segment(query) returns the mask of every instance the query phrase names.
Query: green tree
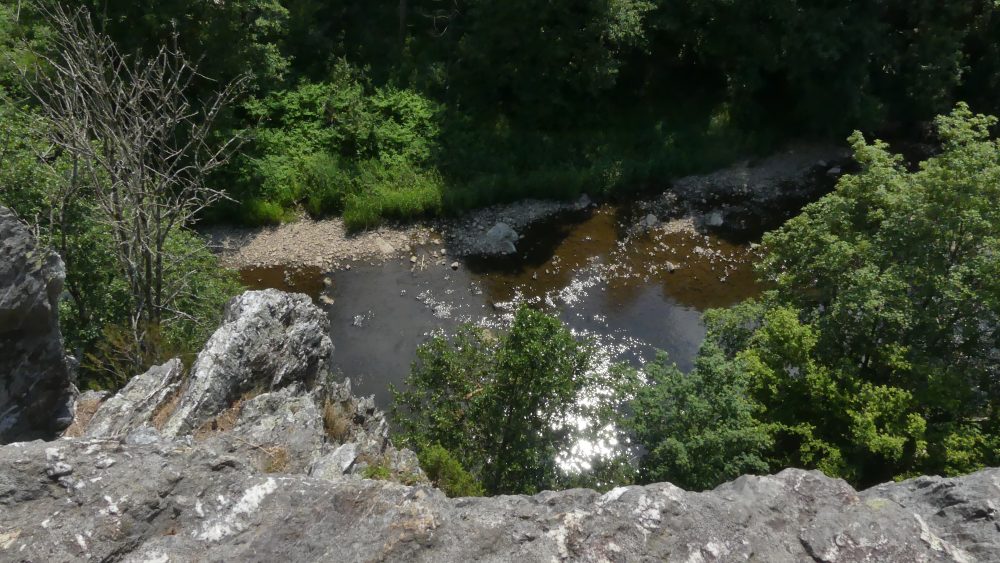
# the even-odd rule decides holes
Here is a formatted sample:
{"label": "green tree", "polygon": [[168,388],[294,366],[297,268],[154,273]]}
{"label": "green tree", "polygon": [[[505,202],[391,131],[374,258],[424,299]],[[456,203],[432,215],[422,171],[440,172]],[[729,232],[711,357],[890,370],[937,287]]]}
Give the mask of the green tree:
{"label": "green tree", "polygon": [[443,10],[436,2],[415,2],[415,10],[436,15],[428,20],[436,33],[439,57],[446,62],[448,91],[455,96],[454,102],[470,110],[505,113],[531,121],[536,120],[564,123],[576,116],[567,111],[613,86],[628,50],[644,44],[644,16],[654,7],[647,0],[602,0],[537,2],[529,0],[461,0],[450,10]]}
{"label": "green tree", "polygon": [[765,473],[769,468],[766,457],[773,440],[767,426],[755,418],[756,405],[748,396],[748,383],[737,362],[728,361],[716,345],[708,342],[702,350],[694,370],[687,374],[682,373],[663,355],[644,366],[648,384],[640,387],[631,406],[636,415],[629,421],[636,440],[649,450],[641,460],[640,477],[644,482],[666,481],[691,490],[705,490],[746,473]]}
{"label": "green tree", "polygon": [[199,88],[211,92],[217,89],[216,80],[225,83],[247,74],[253,77],[252,83],[255,88],[276,87],[286,77],[290,62],[282,51],[281,44],[286,37],[288,12],[279,0],[230,0],[223,2],[205,2],[194,0],[85,0],[82,4],[88,7],[101,31],[110,35],[123,52],[151,54],[157,52],[162,44],[171,44],[176,36],[179,49],[196,61],[201,72],[212,79],[198,84]]}
{"label": "green tree", "polygon": [[[867,143],[859,133],[850,138],[862,171],[842,178],[835,190],[763,240],[767,253],[760,270],[775,288],[759,303],[713,313],[702,361],[714,359],[722,349],[730,363],[728,385],[743,385],[754,406],[748,412],[768,429],[774,442],[764,456],[773,471],[788,466],[817,468],[860,485],[925,473],[956,474],[996,463],[1000,437],[997,351],[1000,347],[1000,207],[1000,143],[989,136],[997,119],[973,113],[962,103],[951,114],[937,118],[942,151],[911,171],[881,142]],[[652,459],[657,471],[669,472],[679,459],[674,453],[666,461]],[[717,392],[695,391],[695,396],[718,404]],[[742,446],[744,455],[758,451],[753,443]],[[704,376],[698,368],[692,386]]]}
{"label": "green tree", "polygon": [[[558,319],[524,307],[518,311],[510,331],[498,337],[485,330],[466,325],[450,340],[438,335],[418,349],[418,360],[406,382],[408,391],[395,391],[394,416],[404,442],[421,452],[434,445],[442,447],[481,482],[488,494],[530,493],[557,488],[568,478],[557,464],[557,457],[568,452],[581,439],[590,439],[593,443],[621,438],[617,414],[628,380],[627,371],[617,368],[604,375],[595,370],[593,351],[585,344],[576,341]],[[615,457],[617,452],[603,456]]]}

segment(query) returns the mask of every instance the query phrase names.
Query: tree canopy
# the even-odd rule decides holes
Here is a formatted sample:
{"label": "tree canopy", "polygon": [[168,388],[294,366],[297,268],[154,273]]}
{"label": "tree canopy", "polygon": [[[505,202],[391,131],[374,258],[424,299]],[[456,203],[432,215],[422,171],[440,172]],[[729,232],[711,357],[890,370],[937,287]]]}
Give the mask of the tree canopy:
{"label": "tree canopy", "polygon": [[[573,447],[583,439],[593,444],[622,439],[618,409],[627,395],[631,376],[625,369],[599,370],[592,350],[586,343],[578,342],[558,319],[528,308],[519,309],[510,330],[501,335],[473,326],[465,326],[450,339],[440,335],[421,346],[405,391],[395,392],[394,417],[404,443],[422,452],[440,446],[475,476],[490,494],[533,493],[586,479],[575,477],[581,470],[613,471],[622,460],[619,449],[574,452]],[[600,485],[601,474],[594,474],[591,483]],[[567,457],[576,458],[563,466],[558,461]]]}
{"label": "tree canopy", "polygon": [[[1000,195],[1000,143],[989,135],[997,119],[973,113],[961,103],[952,113],[936,119],[942,151],[911,170],[881,142],[867,143],[859,132],[850,137],[861,172],[841,178],[835,192],[806,207],[803,213],[763,239],[767,254],[760,271],[775,287],[762,300],[709,315],[710,335],[692,379],[666,378],[654,369],[655,389],[640,397],[637,417],[653,455],[646,459],[648,476],[670,473],[685,453],[733,425],[739,437],[759,437],[739,443],[732,460],[749,459],[743,469],[751,469],[762,458],[771,471],[790,466],[818,468],[861,485],[924,473],[956,474],[995,464],[1000,443],[998,376],[1000,309],[1000,212],[995,203]],[[681,426],[671,411],[679,399],[693,402]],[[724,413],[691,433],[689,428],[704,411]],[[724,465],[700,485],[707,486],[733,475]],[[704,381],[717,373],[729,373],[722,386],[706,386]],[[666,447],[682,452],[662,461],[657,454]],[[650,426],[646,412],[673,422]],[[755,434],[766,427],[768,440]]]}

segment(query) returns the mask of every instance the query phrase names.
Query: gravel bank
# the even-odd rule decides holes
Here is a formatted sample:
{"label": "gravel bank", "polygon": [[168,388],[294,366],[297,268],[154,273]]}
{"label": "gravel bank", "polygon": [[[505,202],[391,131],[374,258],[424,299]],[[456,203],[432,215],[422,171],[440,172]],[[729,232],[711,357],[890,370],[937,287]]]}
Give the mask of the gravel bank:
{"label": "gravel bank", "polygon": [[584,209],[592,204],[586,196],[572,203],[537,200],[526,200],[507,205],[497,205],[477,210],[457,219],[433,221],[403,225],[392,225],[357,233],[349,233],[342,219],[338,218],[317,221],[305,218],[275,227],[253,228],[226,226],[210,226],[201,231],[211,249],[221,256],[223,265],[237,269],[275,266],[296,267],[316,267],[326,270],[339,269],[354,261],[383,261],[411,253],[415,247],[431,244],[444,244],[447,255],[456,257],[490,253],[486,233],[498,223],[503,223],[516,231],[562,212]]}

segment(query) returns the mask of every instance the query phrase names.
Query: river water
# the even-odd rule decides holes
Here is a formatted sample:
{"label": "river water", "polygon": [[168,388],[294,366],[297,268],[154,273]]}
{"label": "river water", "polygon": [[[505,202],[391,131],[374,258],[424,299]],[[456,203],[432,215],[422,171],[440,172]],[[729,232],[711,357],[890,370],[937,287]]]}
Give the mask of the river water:
{"label": "river water", "polygon": [[252,288],[272,287],[309,294],[327,309],[331,323],[331,337],[335,347],[335,368],[352,379],[356,394],[374,394],[380,407],[390,406],[389,384],[400,385],[409,371],[417,346],[437,330],[450,331],[465,321],[502,329],[519,305],[527,303],[559,315],[578,337],[593,339],[607,360],[637,363],[653,357],[657,349],[666,351],[682,370],[689,369],[705,333],[700,316],[707,308],[728,306],[761,292],[751,269],[756,254],[751,245],[699,234],[676,223],[637,233],[632,227],[640,221],[628,207],[606,205],[588,211],[564,215],[531,227],[525,232],[515,257],[456,259],[442,253],[443,245],[424,246],[415,251],[415,263],[409,255],[381,264],[355,263],[348,269],[327,274],[316,269],[287,272],[279,268],[243,270],[243,279]]}

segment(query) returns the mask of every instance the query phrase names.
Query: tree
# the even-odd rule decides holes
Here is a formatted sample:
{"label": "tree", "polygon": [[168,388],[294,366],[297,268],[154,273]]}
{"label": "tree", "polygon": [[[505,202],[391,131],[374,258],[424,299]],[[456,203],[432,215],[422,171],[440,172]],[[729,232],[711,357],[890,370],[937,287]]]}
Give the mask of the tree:
{"label": "tree", "polygon": [[636,440],[648,449],[640,464],[640,478],[645,482],[667,481],[687,489],[705,490],[746,473],[764,473],[769,469],[766,454],[773,440],[767,426],[755,418],[756,404],[747,396],[748,384],[737,363],[728,361],[717,345],[709,342],[701,350],[694,370],[687,374],[682,373],[663,355],[644,366],[648,385],[640,386],[631,407],[636,414],[630,421]]}
{"label": "tree", "polygon": [[191,316],[177,304],[191,297],[196,272],[170,272],[174,265],[187,263],[187,256],[199,248],[169,244],[174,236],[191,224],[202,210],[226,196],[206,183],[206,176],[225,163],[239,142],[234,138],[215,140],[212,127],[226,106],[242,88],[245,80],[235,80],[205,101],[188,99],[187,88],[198,75],[196,69],[177,48],[163,46],[152,58],[126,57],[107,36],[96,31],[86,9],[72,11],[57,4],[40,7],[54,30],[53,47],[56,54],[36,53],[42,64],[23,71],[26,86],[38,102],[42,114],[47,120],[45,131],[51,144],[64,152],[71,164],[61,199],[68,202],[80,197],[83,189],[92,195],[98,221],[107,229],[114,255],[127,287],[130,335],[135,343],[135,368],[141,367],[141,358],[150,356],[164,324]]}
{"label": "tree", "polygon": [[290,39],[288,32],[288,11],[280,0],[229,0],[222,2],[190,0],[83,0],[77,3],[90,10],[99,31],[109,37],[123,53],[158,53],[162,45],[174,43],[192,61],[196,61],[201,75],[189,84],[199,93],[209,93],[217,88],[216,81],[240,81],[252,89],[267,89],[280,86],[288,73],[291,62],[283,52],[282,44]]}
{"label": "tree", "polygon": [[[567,478],[556,459],[585,438],[596,444],[621,438],[616,411],[627,388],[628,373],[618,368],[603,376],[595,371],[593,352],[587,345],[577,342],[557,318],[526,308],[519,309],[509,332],[498,337],[483,329],[465,325],[451,340],[437,335],[418,350],[418,360],[406,382],[408,391],[395,392],[394,416],[404,442],[420,451],[439,445],[473,474],[490,494],[529,493],[558,488]],[[599,461],[600,455],[592,454],[584,463]],[[614,458],[621,452],[606,453],[602,455]]]}
{"label": "tree", "polygon": [[[944,445],[956,428],[979,427],[984,435],[994,435],[997,400],[997,359],[1000,313],[1000,213],[995,204],[1000,194],[1000,146],[988,133],[997,119],[972,113],[963,103],[950,114],[936,119],[943,150],[912,172],[880,142],[868,145],[859,133],[850,138],[863,172],[843,178],[834,194],[807,208],[803,214],[764,239],[768,254],[762,271],[777,284],[776,299],[794,310],[817,337],[810,359],[829,370],[839,386],[853,398],[872,395],[868,408],[854,410],[851,429],[861,457],[874,457],[868,463],[887,471],[885,478],[915,470],[938,471],[945,456]],[[899,407],[898,413],[881,417],[884,424],[900,430],[909,425],[912,435],[901,448],[887,449],[869,433],[870,423],[857,419],[873,412],[877,408]],[[927,453],[916,431],[920,418],[927,427]],[[981,464],[993,455],[979,444],[977,456]]]}
{"label": "tree", "polygon": [[[942,151],[910,172],[882,141],[868,144],[858,132],[851,139],[861,172],[843,177],[833,193],[806,207],[803,213],[763,239],[767,253],[760,269],[774,287],[761,302],[713,313],[702,360],[716,362],[721,349],[731,366],[717,371],[728,374],[724,389],[744,390],[754,407],[740,410],[766,426],[773,442],[763,455],[773,471],[788,466],[817,468],[861,486],[917,474],[968,472],[996,462],[1000,436],[1000,366],[1000,207],[1000,143],[989,136],[997,119],[973,113],[961,103],[951,114],[937,118]],[[684,398],[693,392],[668,378],[652,396],[677,392]],[[695,390],[692,395],[712,405],[724,404],[715,388]],[[659,472],[672,472],[679,461],[673,457],[652,461]],[[737,448],[744,456],[759,451],[760,442],[748,442]],[[652,437],[685,432],[682,428],[653,429]],[[641,406],[662,418],[662,408],[647,401]],[[698,367],[692,387],[704,376]],[[742,427],[755,427],[744,415]],[[660,443],[656,438],[649,445],[655,452]]]}
{"label": "tree", "polygon": [[535,2],[526,0],[462,0],[444,8],[440,2],[415,3],[414,9],[427,14],[426,19],[441,47],[441,57],[449,61],[449,91],[457,94],[456,103],[467,110],[505,113],[531,121],[544,120],[567,123],[569,110],[614,85],[625,52],[644,43],[644,16],[654,7],[647,0],[603,0]]}

